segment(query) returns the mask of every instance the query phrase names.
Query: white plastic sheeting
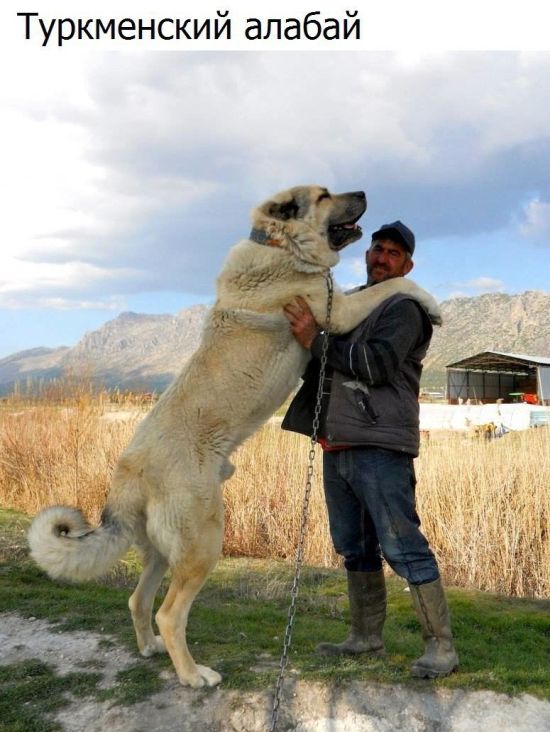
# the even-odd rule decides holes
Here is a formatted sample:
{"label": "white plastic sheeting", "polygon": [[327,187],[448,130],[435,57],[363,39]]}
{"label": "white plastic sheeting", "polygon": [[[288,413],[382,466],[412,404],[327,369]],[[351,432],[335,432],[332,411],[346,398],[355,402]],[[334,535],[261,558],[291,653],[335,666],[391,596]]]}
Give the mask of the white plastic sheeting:
{"label": "white plastic sheeting", "polygon": [[501,426],[509,430],[524,430],[532,427],[550,423],[550,407],[546,407],[523,404],[500,404],[464,405],[426,404],[420,403],[420,429],[425,430],[467,430],[474,426],[493,422],[497,428]]}

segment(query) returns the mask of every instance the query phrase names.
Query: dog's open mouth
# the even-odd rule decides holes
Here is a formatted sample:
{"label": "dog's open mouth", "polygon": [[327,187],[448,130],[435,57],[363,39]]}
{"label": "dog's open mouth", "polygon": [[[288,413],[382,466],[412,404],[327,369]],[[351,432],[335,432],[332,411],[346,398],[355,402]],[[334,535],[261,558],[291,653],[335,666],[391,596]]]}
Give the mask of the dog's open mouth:
{"label": "dog's open mouth", "polygon": [[354,220],[353,222],[331,225],[329,226],[328,233],[329,244],[331,249],[339,251],[352,242],[361,238],[362,234],[362,229]]}

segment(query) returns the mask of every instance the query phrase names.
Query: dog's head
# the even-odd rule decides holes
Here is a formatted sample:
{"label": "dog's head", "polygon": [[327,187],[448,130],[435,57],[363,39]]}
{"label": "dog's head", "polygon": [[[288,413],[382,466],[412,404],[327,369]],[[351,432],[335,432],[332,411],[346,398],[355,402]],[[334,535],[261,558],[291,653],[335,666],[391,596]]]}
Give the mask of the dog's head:
{"label": "dog's head", "polygon": [[254,229],[266,234],[266,243],[290,250],[301,262],[318,267],[332,267],[339,261],[338,252],[352,242],[362,237],[362,230],[356,223],[366,209],[366,197],[362,191],[339,194],[332,194],[325,188],[318,186],[299,186],[277,194],[254,210],[252,216]]}

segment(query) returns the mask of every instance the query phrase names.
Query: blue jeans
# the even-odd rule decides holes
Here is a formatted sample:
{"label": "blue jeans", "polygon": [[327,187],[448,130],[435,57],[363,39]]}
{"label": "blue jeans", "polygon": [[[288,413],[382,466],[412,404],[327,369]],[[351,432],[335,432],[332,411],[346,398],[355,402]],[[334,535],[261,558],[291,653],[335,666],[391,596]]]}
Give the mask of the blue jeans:
{"label": "blue jeans", "polygon": [[412,456],[395,451],[372,447],[361,447],[323,453],[324,485],[331,534],[336,552],[344,557],[344,565],[348,571],[377,571],[382,568],[382,555],[396,573],[415,586],[434,581],[440,576],[437,563],[426,539],[420,530],[420,523],[415,504],[415,476]]}

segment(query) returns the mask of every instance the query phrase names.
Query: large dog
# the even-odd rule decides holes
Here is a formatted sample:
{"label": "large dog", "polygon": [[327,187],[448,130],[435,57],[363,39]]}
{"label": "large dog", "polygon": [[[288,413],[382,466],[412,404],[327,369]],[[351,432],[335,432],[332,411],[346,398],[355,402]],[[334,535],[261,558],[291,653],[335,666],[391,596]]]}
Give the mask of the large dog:
{"label": "large dog", "polygon": [[[195,687],[218,684],[222,677],[215,670],[195,664],[186,644],[187,617],[193,600],[220,557],[223,534],[223,509],[221,485],[235,470],[229,460],[231,453],[284,402],[304,371],[309,355],[292,336],[282,308],[299,294],[307,300],[319,324],[325,323],[327,306],[327,272],[339,261],[338,251],[362,235],[357,221],[367,208],[364,192],[333,195],[319,186],[303,186],[284,191],[254,210],[252,237],[237,244],[230,251],[217,283],[217,299],[206,321],[199,348],[141,424],[118,462],[100,526],[92,528],[77,509],[62,507],[47,508],[36,517],[28,533],[32,556],[53,578],[84,580],[104,574],[133,543],[143,557],[144,570],[129,603],[140,652],[145,656],[167,649],[181,683]],[[330,322],[333,332],[348,333],[382,301],[396,292],[404,292],[420,301],[437,322],[440,313],[434,300],[410,281],[399,277],[350,295],[335,291]],[[155,618],[161,635],[156,637],[152,625],[153,599],[168,568],[171,572],[171,584]]]}

